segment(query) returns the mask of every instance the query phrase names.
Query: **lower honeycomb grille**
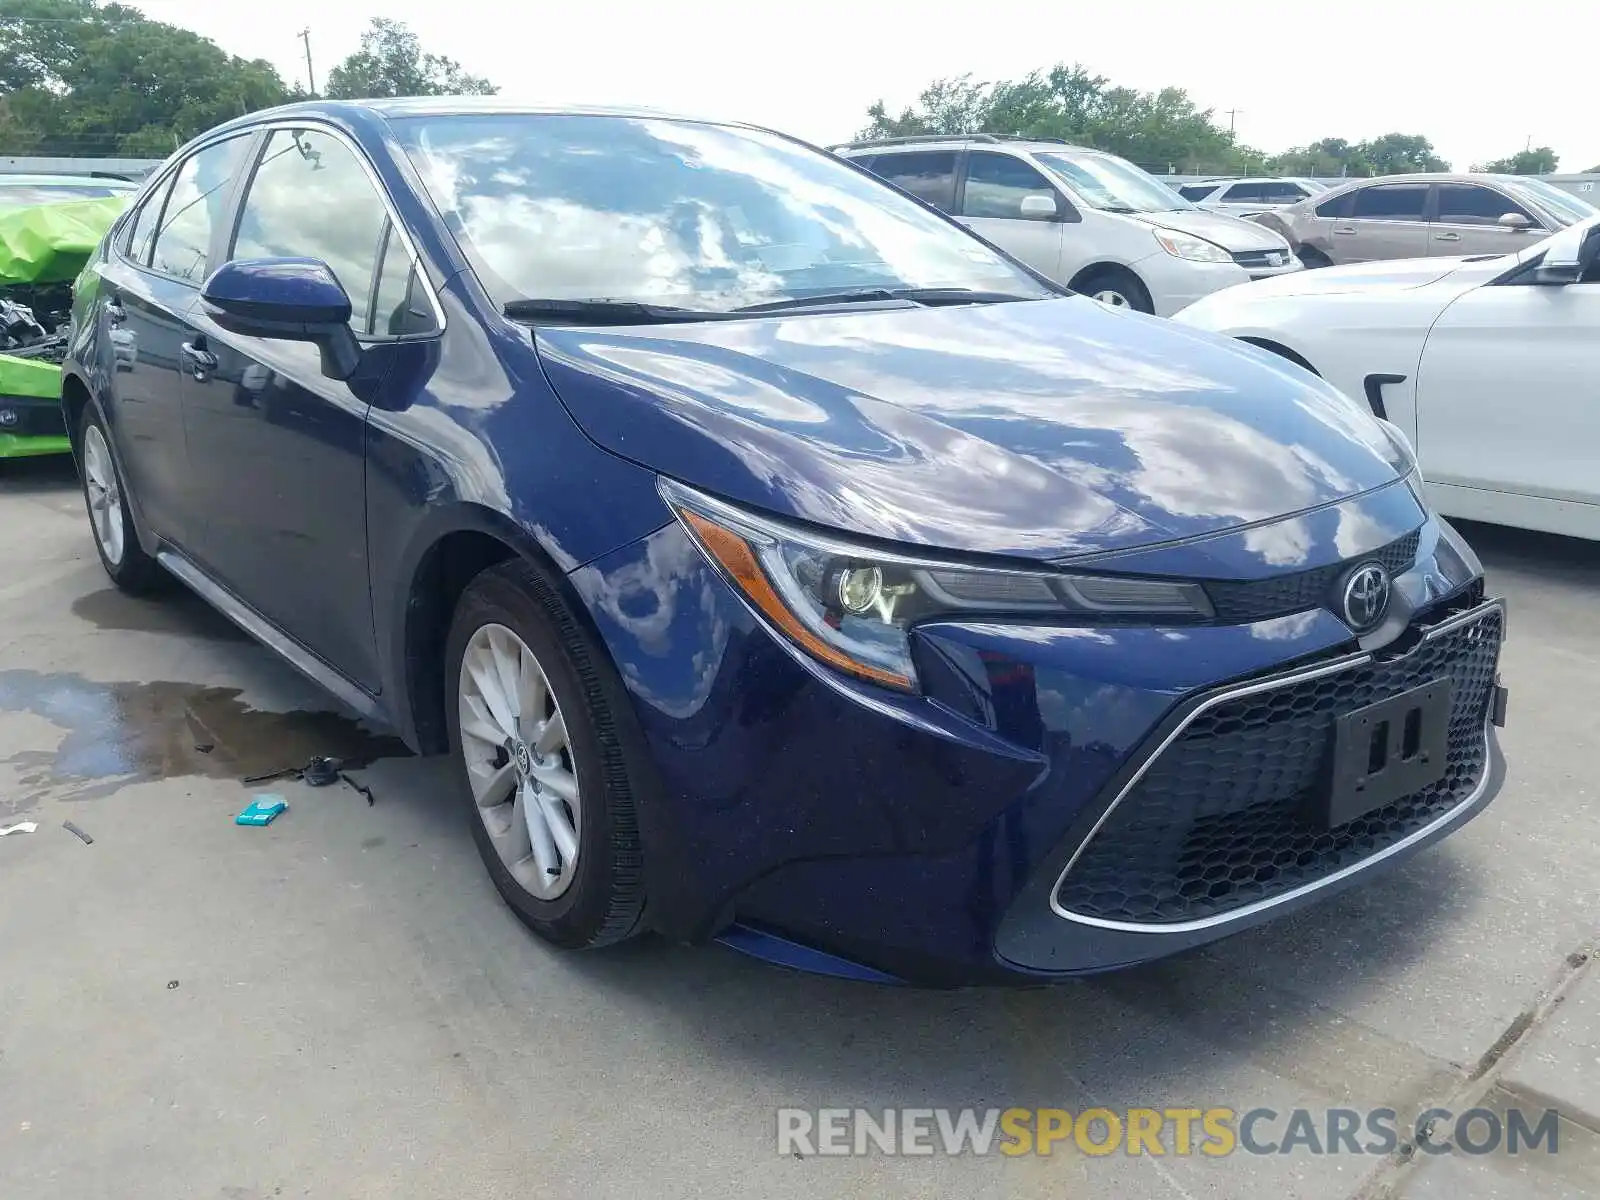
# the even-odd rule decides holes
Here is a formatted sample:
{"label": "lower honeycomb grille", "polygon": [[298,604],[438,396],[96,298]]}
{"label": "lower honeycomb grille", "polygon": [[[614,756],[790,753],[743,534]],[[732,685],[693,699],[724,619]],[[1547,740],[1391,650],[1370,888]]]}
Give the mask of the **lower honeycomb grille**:
{"label": "lower honeycomb grille", "polygon": [[[1494,691],[1504,612],[1498,606],[1394,659],[1357,664],[1345,670],[1225,701],[1203,712],[1167,747],[1092,836],[1057,887],[1056,903],[1069,914],[1124,923],[1154,925],[1202,920],[1290,892],[1362,861],[1422,829],[1470,797],[1487,769],[1484,729]],[[1453,680],[1446,773],[1436,783],[1331,829],[1316,826],[1305,814],[1326,775],[1336,717],[1448,675]]]}

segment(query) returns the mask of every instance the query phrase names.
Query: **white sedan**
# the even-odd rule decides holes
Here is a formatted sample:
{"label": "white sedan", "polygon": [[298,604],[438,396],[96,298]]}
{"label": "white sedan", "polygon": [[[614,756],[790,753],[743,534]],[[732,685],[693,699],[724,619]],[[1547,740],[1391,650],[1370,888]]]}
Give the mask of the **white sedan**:
{"label": "white sedan", "polygon": [[1400,427],[1414,442],[1431,500],[1447,515],[1600,540],[1600,218],[1589,218],[1512,255],[1389,261],[1321,269],[1229,288],[1198,301],[1175,316],[1181,322],[1262,346],[1316,373]]}

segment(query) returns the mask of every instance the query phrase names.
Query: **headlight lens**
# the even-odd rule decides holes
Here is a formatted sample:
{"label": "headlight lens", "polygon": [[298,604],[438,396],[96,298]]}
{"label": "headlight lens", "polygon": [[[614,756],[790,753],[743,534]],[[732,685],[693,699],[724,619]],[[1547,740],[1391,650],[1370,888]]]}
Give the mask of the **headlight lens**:
{"label": "headlight lens", "polygon": [[660,491],[698,547],[763,620],[797,649],[847,674],[902,691],[917,690],[909,634],[915,623],[942,616],[984,613],[1111,619],[1145,616],[1174,619],[1211,617],[1212,610],[1202,587],[1191,582],[962,565],[888,552],[751,513],[663,478]]}
{"label": "headlight lens", "polygon": [[1233,261],[1232,255],[1220,246],[1194,235],[1167,229],[1154,229],[1154,237],[1168,253],[1178,258],[1196,262],[1229,263]]}

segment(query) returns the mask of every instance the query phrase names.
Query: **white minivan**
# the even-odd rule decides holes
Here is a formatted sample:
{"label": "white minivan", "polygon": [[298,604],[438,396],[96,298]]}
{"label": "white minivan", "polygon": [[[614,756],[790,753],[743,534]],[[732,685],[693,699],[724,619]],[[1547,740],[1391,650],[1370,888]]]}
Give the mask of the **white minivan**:
{"label": "white minivan", "polygon": [[1110,153],[1053,141],[1004,138],[991,135],[931,136],[851,143],[834,151],[958,219],[988,240],[1050,278],[1108,304],[1169,316],[1205,295],[1239,283],[1302,269],[1284,238],[1253,222],[1202,210],[1136,166]]}

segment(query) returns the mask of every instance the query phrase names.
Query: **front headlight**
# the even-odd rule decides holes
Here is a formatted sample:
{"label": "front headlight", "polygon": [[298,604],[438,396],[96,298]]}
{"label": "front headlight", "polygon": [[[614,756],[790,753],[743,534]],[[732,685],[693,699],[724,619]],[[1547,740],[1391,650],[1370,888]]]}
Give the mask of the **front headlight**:
{"label": "front headlight", "polygon": [[1224,248],[1202,238],[1175,230],[1159,229],[1152,230],[1156,240],[1171,255],[1188,261],[1218,263],[1233,263],[1232,255]]}
{"label": "front headlight", "polygon": [[795,648],[847,674],[902,691],[917,690],[909,633],[917,622],[950,615],[1025,615],[1053,618],[1123,619],[1144,616],[1167,619],[1206,618],[1214,612],[1201,586],[1190,582],[971,565],[892,552],[755,514],[663,478],[661,493],[697,546],[765,623]]}
{"label": "front headlight", "polygon": [[1401,428],[1385,418],[1375,418],[1390,442],[1394,450],[1389,462],[1406,480],[1415,498],[1426,508],[1425,483],[1415,450],[1409,438]]}

